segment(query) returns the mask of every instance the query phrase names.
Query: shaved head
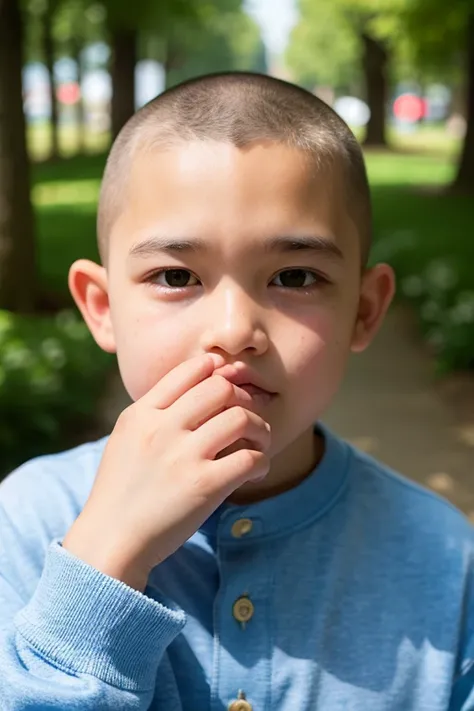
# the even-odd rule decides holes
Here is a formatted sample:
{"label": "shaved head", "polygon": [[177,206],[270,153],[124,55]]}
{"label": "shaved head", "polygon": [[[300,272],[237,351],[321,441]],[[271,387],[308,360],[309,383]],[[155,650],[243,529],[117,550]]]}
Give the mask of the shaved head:
{"label": "shaved head", "polygon": [[372,225],[370,195],[362,151],[356,139],[344,121],[326,104],[311,93],[290,83],[266,75],[238,72],[230,72],[196,78],[165,91],[142,108],[128,121],[113,144],[104,172],[99,201],[97,230],[100,256],[104,265],[107,260],[110,232],[124,206],[132,164],[137,154],[155,149],[168,150],[187,142],[208,140],[229,143],[238,148],[244,148],[259,142],[274,141],[302,151],[319,173],[328,173],[328,183],[338,181],[342,200],[359,234],[363,264],[367,263],[371,242]]}

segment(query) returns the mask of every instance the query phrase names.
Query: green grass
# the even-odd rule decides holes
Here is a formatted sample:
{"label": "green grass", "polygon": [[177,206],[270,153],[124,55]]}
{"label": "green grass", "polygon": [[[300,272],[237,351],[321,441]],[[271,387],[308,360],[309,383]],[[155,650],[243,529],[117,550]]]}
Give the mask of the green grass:
{"label": "green grass", "polygon": [[[50,155],[51,139],[51,135],[49,125],[46,121],[29,125],[27,131],[27,140],[29,152],[33,160],[38,161],[45,160]],[[70,157],[78,153],[80,136],[76,127],[70,124],[60,125],[58,132],[59,150],[61,157]],[[109,141],[109,136],[107,132],[95,132],[87,131],[85,135],[85,148],[88,153],[104,152],[107,148]]]}
{"label": "green grass", "polygon": [[[474,263],[474,214],[471,197],[445,194],[439,189],[450,183],[455,173],[455,164],[451,156],[388,154],[367,154],[367,164],[372,190],[374,213],[374,257],[384,257],[385,246],[389,246],[389,255],[400,277],[423,272],[429,262],[438,259],[447,260],[456,267],[459,275],[459,287],[474,290],[472,267]],[[401,243],[397,249],[397,239]],[[408,240],[409,248],[405,248]]]}
{"label": "green grass", "polygon": [[32,196],[36,211],[38,238],[38,256],[40,277],[46,291],[56,293],[67,303],[70,299],[67,284],[67,276],[70,265],[77,258],[99,259],[96,243],[96,209],[100,180],[105,160],[105,155],[77,156],[57,163],[41,163],[33,166],[33,185]]}

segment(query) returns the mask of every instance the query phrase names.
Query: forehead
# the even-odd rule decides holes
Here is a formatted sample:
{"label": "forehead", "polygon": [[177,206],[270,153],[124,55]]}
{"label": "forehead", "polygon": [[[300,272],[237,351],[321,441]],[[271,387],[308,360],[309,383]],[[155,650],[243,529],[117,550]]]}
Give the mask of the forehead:
{"label": "forehead", "polygon": [[332,240],[343,251],[354,250],[355,228],[348,214],[342,183],[336,168],[315,169],[315,162],[308,159],[308,154],[280,143],[260,142],[241,149],[227,143],[195,140],[166,150],[140,150],[133,160],[121,214],[112,231],[113,248],[129,249],[139,241],[156,233],[187,239],[197,238],[220,250],[229,251],[257,249],[267,238],[298,233],[313,233]]}

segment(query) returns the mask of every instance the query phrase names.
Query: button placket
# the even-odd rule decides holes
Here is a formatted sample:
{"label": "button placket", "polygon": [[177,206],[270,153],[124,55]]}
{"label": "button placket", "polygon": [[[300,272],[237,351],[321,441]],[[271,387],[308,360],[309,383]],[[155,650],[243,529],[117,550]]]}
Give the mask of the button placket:
{"label": "button placket", "polygon": [[[269,628],[268,619],[268,549],[257,540],[263,533],[263,521],[241,511],[239,516],[233,511],[224,516],[219,525],[217,550],[220,574],[220,590],[215,616],[215,632],[219,640],[217,663],[220,671],[216,678],[216,685],[213,689],[213,700],[221,699],[231,711],[252,711],[256,706],[264,708],[270,693],[267,683],[254,689],[255,664],[261,666],[270,663],[257,660],[269,660],[268,649]],[[237,697],[236,692],[239,688],[252,692],[252,702],[247,701],[247,696]],[[218,709],[212,705],[213,711]]]}
{"label": "button placket", "polygon": [[233,537],[238,539],[247,536],[252,531],[253,527],[253,521],[248,518],[242,518],[236,520],[233,524],[231,529],[231,533]]}
{"label": "button placket", "polygon": [[246,593],[237,599],[233,606],[233,615],[236,620],[240,623],[242,629],[245,630],[246,625],[252,618],[254,614],[255,610],[254,606],[247,593]]}
{"label": "button placket", "polygon": [[247,701],[245,693],[241,689],[239,691],[237,699],[231,702],[228,707],[228,711],[253,711],[252,705]]}

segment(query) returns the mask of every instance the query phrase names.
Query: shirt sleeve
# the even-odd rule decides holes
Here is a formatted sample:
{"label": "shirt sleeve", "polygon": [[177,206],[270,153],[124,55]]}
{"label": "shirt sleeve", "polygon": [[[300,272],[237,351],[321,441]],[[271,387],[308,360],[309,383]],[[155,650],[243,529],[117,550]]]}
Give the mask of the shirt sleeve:
{"label": "shirt sleeve", "polygon": [[24,604],[21,598],[21,584],[10,575],[3,555],[0,573],[0,695],[3,710],[20,711],[35,708],[46,708],[50,711],[72,708],[82,711],[134,710],[145,711],[152,702],[158,666],[167,647],[185,625],[185,616],[182,611],[165,605],[100,572],[69,553],[55,540],[49,546],[39,582],[31,599]]}

